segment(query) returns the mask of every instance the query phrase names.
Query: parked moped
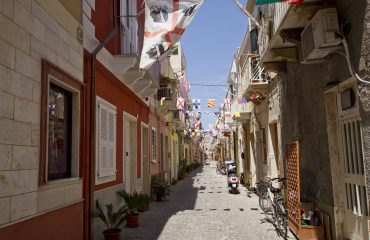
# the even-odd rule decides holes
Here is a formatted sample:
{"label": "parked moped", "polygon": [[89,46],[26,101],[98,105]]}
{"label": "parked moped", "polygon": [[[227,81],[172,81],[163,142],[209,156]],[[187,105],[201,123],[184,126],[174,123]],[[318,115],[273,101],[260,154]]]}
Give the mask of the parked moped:
{"label": "parked moped", "polygon": [[235,193],[239,193],[239,188],[238,190],[239,182],[239,178],[238,178],[235,164],[230,164],[228,165],[227,176],[227,181],[229,189],[229,192],[235,194]]}

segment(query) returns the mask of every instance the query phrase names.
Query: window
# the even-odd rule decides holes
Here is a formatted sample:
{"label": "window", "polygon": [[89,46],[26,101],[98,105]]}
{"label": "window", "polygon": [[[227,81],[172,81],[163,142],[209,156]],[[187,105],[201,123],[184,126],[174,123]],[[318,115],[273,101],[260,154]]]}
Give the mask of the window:
{"label": "window", "polygon": [[97,97],[97,118],[96,122],[97,126],[96,129],[97,133],[96,150],[97,151],[96,158],[97,162],[96,163],[97,183],[107,182],[108,181],[115,180],[116,174],[116,125],[117,111],[115,106],[106,101],[101,98]]}
{"label": "window", "polygon": [[152,135],[151,133],[152,137],[152,162],[156,162],[157,160],[157,134],[156,129],[152,128]]}
{"label": "window", "polygon": [[80,168],[80,158],[81,150],[80,137],[83,129],[82,125],[83,109],[83,84],[49,62],[42,60],[41,103],[40,142],[40,160],[39,185],[58,180],[81,177]]}
{"label": "window", "polygon": [[49,110],[48,143],[48,167],[47,176],[48,180],[52,180],[71,177],[71,142],[72,120],[72,93],[50,82],[49,97],[49,102],[48,106]]}

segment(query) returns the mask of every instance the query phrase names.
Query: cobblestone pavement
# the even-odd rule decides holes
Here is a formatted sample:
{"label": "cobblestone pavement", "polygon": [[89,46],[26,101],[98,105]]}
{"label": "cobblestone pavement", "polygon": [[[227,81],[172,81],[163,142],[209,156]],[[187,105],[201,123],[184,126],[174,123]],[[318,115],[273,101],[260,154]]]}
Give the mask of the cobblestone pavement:
{"label": "cobblestone pavement", "polygon": [[167,240],[188,239],[214,240],[223,239],[249,239],[253,240],[282,239],[277,234],[272,224],[265,221],[265,217],[258,205],[258,197],[252,193],[248,198],[248,192],[244,187],[240,187],[240,194],[230,194],[226,185],[226,177],[222,175],[216,174],[216,162],[211,162],[211,165],[205,166],[191,173],[188,177],[172,187],[172,192],[167,201],[161,203],[152,202],[148,211],[144,213],[140,214],[140,227],[133,229],[123,228],[121,239],[131,240],[136,239],[150,240],[155,239]]}

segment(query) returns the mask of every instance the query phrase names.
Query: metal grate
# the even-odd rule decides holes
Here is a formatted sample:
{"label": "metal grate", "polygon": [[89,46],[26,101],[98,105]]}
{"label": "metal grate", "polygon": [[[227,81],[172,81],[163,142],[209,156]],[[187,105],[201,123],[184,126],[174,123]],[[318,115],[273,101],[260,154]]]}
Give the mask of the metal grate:
{"label": "metal grate", "polygon": [[286,145],[286,166],[287,164],[286,173],[287,195],[287,203],[288,217],[290,221],[295,222],[293,223],[300,227],[300,218],[301,220],[300,211],[300,184],[299,161],[299,142],[293,142]]}

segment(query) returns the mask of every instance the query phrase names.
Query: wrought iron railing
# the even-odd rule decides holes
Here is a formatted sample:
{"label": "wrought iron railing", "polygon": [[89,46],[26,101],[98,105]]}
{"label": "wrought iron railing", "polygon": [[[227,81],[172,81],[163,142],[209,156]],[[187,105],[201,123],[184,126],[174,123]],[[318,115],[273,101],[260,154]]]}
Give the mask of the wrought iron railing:
{"label": "wrought iron railing", "polygon": [[264,54],[271,39],[276,33],[278,30],[283,20],[289,9],[292,5],[285,2],[280,2],[282,3],[269,4],[262,7],[262,11],[265,17],[262,19],[261,24],[263,27],[262,31],[259,31],[259,53],[261,56]]}
{"label": "wrought iron railing", "polygon": [[274,35],[278,29],[288,11],[289,7],[293,6],[292,5],[285,2],[280,2],[282,3],[269,4],[267,5],[269,13],[270,19],[272,19],[272,35]]}
{"label": "wrought iron railing", "polygon": [[250,60],[250,77],[249,82],[252,83],[263,83],[268,81],[269,80],[269,76],[266,71],[260,64],[261,58],[259,57],[251,57]]}

